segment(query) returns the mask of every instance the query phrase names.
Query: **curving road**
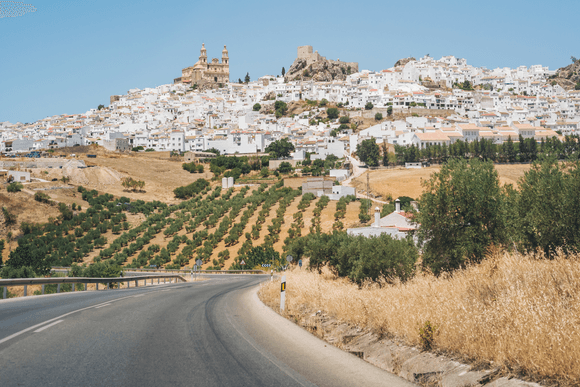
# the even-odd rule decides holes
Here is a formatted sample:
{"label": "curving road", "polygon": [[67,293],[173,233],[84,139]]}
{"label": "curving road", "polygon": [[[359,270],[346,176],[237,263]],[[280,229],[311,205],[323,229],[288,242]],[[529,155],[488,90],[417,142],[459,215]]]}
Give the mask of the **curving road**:
{"label": "curving road", "polygon": [[326,344],[267,308],[257,298],[256,292],[259,282],[268,280],[270,276],[212,276],[209,281],[151,286],[119,290],[68,293],[0,301],[0,385],[7,386],[319,386],[412,386],[408,382]]}

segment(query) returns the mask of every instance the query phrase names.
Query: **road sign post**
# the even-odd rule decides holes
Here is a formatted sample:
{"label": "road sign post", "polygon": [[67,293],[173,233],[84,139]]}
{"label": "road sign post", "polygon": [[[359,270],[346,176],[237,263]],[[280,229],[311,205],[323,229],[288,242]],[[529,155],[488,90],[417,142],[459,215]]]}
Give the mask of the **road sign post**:
{"label": "road sign post", "polygon": [[280,306],[280,310],[282,313],[285,309],[285,300],[286,282],[286,277],[285,274],[282,278],[281,283],[281,293]]}
{"label": "road sign post", "polygon": [[198,274],[202,273],[201,272],[201,268],[203,263],[201,259],[198,259],[196,262],[197,267],[198,269],[198,273],[196,273],[196,279],[197,281]]}

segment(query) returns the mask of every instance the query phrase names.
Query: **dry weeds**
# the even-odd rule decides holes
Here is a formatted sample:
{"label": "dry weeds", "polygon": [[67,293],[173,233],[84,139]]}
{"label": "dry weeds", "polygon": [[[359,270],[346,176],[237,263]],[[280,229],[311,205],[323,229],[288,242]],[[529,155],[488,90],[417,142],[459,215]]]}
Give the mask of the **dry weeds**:
{"label": "dry weeds", "polygon": [[[369,177],[370,190],[377,195],[385,197],[390,193],[394,199],[400,196],[408,196],[417,199],[423,193],[422,180],[428,179],[432,173],[439,172],[440,168],[436,165],[428,168],[414,169],[407,169],[403,167],[370,171],[370,179]],[[513,184],[515,187],[519,178],[523,176],[526,171],[530,169],[531,164],[515,164],[511,165],[494,165],[499,175],[500,184]],[[366,190],[367,173],[366,173],[352,181],[352,185],[359,190]]]}
{"label": "dry weeds", "polygon": [[[392,335],[402,338],[412,345],[420,345],[419,328],[429,321],[437,327],[434,342],[436,349],[453,352],[476,361],[494,362],[508,369],[518,369],[528,373],[559,380],[568,385],[577,385],[580,381],[580,306],[580,255],[564,256],[560,254],[555,260],[546,260],[537,255],[524,255],[496,252],[489,256],[483,263],[455,273],[447,278],[437,278],[429,274],[421,274],[405,284],[387,285],[368,284],[360,289],[346,280],[334,278],[328,271],[320,274],[297,269],[287,272],[287,293],[286,304],[289,312],[295,315],[302,310],[321,309],[341,320],[357,326],[369,328],[381,335]],[[279,280],[264,285],[260,291],[261,298],[276,309],[279,304]]]}

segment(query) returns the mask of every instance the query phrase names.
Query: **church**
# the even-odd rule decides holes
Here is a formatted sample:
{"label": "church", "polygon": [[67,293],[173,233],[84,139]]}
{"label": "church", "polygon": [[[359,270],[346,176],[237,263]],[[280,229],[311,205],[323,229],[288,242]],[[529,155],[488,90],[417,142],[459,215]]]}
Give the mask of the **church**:
{"label": "church", "polygon": [[206,85],[211,87],[215,85],[229,83],[229,62],[228,51],[225,45],[222,51],[222,58],[221,62],[216,58],[212,59],[211,62],[208,62],[207,52],[204,44],[202,44],[199,60],[192,66],[182,69],[182,76],[174,79],[174,84],[181,83],[188,84],[192,86],[196,84],[199,86]]}

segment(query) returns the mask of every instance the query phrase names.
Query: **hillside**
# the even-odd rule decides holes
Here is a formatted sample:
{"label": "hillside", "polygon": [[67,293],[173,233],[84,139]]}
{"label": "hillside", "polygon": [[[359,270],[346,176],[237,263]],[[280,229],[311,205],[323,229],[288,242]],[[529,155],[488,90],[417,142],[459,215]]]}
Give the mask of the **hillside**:
{"label": "hillside", "polygon": [[574,63],[562,68],[558,69],[554,78],[551,78],[551,82],[554,82],[562,87],[567,90],[580,90],[580,60],[575,60]]}
{"label": "hillside", "polygon": [[[271,246],[282,256],[286,243],[290,242],[289,234],[299,228],[301,236],[307,234],[317,219],[322,232],[331,231],[335,221],[340,220],[345,228],[358,221],[358,202],[348,204],[346,213],[336,218],[335,205],[326,203],[318,215],[313,215],[313,210],[320,199],[314,198],[303,201],[299,191],[283,187],[281,181],[275,185],[248,186],[222,190],[220,186],[207,187],[190,199],[181,201],[172,198],[169,204],[159,201],[145,201],[118,195],[86,190],[82,186],[43,191],[53,199],[53,203],[39,203],[33,199],[33,188],[53,183],[35,183],[25,186],[25,192],[1,194],[2,201],[17,216],[17,222],[8,228],[3,225],[1,239],[9,239],[10,243],[4,251],[4,259],[20,245],[29,245],[48,259],[51,265],[68,266],[73,263],[86,264],[103,260],[129,267],[144,267],[150,265],[178,267],[191,267],[198,258],[204,262],[203,268],[225,269],[238,266],[249,250],[257,246]],[[298,212],[308,220],[299,225],[292,223],[293,215]],[[58,203],[67,204],[69,210],[81,206],[82,211],[60,212]],[[25,231],[20,229],[22,222],[33,223],[33,228]],[[13,237],[7,238],[9,230]]]}

